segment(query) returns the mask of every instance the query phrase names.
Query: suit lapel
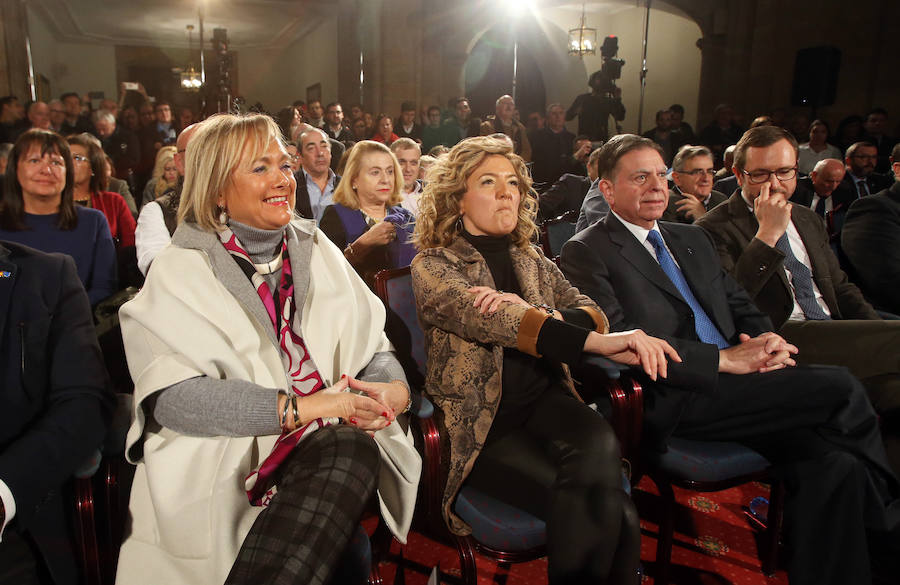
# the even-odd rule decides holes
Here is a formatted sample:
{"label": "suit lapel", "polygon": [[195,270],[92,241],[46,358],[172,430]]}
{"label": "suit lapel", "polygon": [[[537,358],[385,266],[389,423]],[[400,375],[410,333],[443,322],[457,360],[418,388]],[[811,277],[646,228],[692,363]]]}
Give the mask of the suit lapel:
{"label": "suit lapel", "polygon": [[11,301],[15,285],[17,266],[9,260],[9,250],[4,247],[0,243],[0,332],[5,331],[5,320],[8,314],[8,308]]}
{"label": "suit lapel", "polygon": [[613,243],[619,246],[622,257],[635,267],[642,275],[655,285],[683,302],[683,298],[675,286],[646,248],[634,236],[615,216],[609,214],[605,220],[610,238]]}

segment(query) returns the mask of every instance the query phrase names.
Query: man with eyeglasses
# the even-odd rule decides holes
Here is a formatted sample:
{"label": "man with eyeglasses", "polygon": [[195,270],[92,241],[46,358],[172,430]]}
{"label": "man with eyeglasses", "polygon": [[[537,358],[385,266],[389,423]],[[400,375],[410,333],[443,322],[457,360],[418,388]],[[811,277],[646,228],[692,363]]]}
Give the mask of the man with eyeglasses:
{"label": "man with eyeglasses", "polygon": [[875,172],[878,156],[878,149],[872,142],[857,142],[848,147],[845,154],[846,174],[841,185],[860,198],[876,193],[890,186],[890,178]]}
{"label": "man with eyeglasses", "polygon": [[[772,319],[778,333],[800,349],[798,363],[839,365],[849,368],[866,386],[875,408],[883,417],[883,433],[900,437],[900,335],[900,321],[884,321],[842,270],[830,245],[824,222],[813,210],[801,205],[792,205],[788,200],[796,188],[798,144],[792,135],[779,127],[759,127],[747,131],[736,146],[734,168],[741,189],[723,205],[711,211],[698,222],[715,241],[722,264],[747,291],[756,305]],[[900,469],[900,447],[890,452],[895,471]]]}
{"label": "man with eyeglasses", "polygon": [[673,160],[672,179],[676,187],[670,190],[668,205],[661,220],[682,223],[693,223],[711,209],[726,201],[727,195],[713,189],[713,178],[715,173],[712,154],[708,147],[685,145],[679,149]]}
{"label": "man with eyeglasses", "polygon": [[791,550],[788,572],[791,585],[871,583],[867,530],[893,530],[900,519],[891,507],[900,493],[900,485],[888,467],[875,414],[861,385],[846,369],[820,366],[793,367],[797,349],[772,330],[772,321],[752,303],[747,293],[722,269],[710,237],[697,226],[658,221],[665,209],[668,194],[666,171],[659,146],[644,137],[618,134],[600,148],[599,185],[612,210],[607,217],[575,235],[562,248],[561,267],[572,285],[598,303],[608,318],[611,332],[639,328],[672,344],[681,361],[669,360],[666,378],[652,380],[633,372],[644,386],[644,447],[665,450],[678,440],[738,442],[760,453],[780,471],[788,490],[785,513],[787,545]]}

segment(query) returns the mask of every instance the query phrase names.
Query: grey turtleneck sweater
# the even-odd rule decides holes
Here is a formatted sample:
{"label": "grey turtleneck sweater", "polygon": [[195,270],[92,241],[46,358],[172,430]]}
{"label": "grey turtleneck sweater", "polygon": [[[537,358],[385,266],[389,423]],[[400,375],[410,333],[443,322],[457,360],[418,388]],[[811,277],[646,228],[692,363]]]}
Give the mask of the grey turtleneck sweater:
{"label": "grey turtleneck sweater", "polygon": [[[152,408],[153,416],[159,424],[182,434],[194,436],[254,436],[279,434],[281,429],[278,423],[277,400],[280,389],[266,388],[245,380],[223,380],[201,376],[179,382],[159,392]],[[284,229],[270,230],[259,229],[231,220],[229,225],[253,262],[258,264],[271,261],[281,251]],[[363,380],[374,382],[406,381],[402,368],[391,352],[377,353],[358,377]],[[281,268],[263,277],[272,292],[280,281]]]}

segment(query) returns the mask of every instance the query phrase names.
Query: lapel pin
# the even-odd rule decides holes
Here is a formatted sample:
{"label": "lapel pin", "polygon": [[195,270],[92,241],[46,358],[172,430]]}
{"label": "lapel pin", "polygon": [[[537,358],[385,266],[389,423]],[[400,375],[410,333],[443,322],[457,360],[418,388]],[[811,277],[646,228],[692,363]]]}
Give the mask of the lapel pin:
{"label": "lapel pin", "polygon": [[687,251],[689,255],[693,255],[694,251],[690,246],[689,248],[688,246]]}
{"label": "lapel pin", "polygon": [[12,273],[9,271],[0,271],[0,278],[8,278],[12,276]]}

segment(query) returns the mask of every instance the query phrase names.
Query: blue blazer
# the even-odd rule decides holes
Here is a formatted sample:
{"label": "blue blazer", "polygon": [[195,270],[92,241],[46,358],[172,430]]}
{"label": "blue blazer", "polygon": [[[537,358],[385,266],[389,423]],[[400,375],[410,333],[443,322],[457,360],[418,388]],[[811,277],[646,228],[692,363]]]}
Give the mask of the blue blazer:
{"label": "blue blazer", "polygon": [[68,539],[65,514],[72,506],[60,497],[61,486],[101,444],[109,422],[112,400],[87,297],[71,257],[61,254],[49,254],[10,242],[0,242],[0,408],[0,477],[8,486],[16,502],[16,515],[6,528],[28,536],[38,547],[57,585],[77,583],[74,557]]}

